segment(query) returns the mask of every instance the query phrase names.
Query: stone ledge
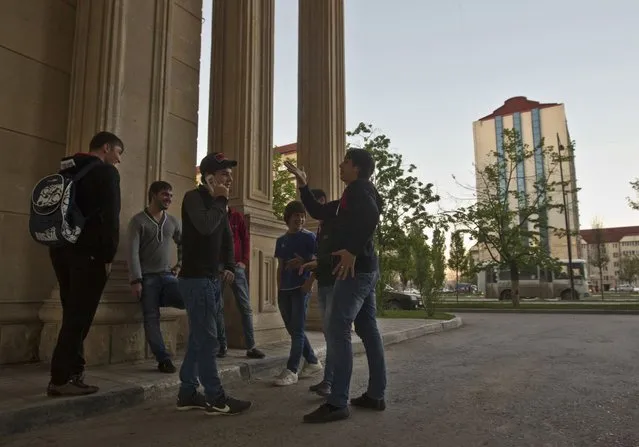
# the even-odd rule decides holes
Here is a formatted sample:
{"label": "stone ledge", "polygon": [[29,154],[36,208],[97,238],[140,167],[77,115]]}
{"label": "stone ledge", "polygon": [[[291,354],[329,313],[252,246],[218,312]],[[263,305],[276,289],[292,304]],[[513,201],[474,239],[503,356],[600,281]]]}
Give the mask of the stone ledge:
{"label": "stone ledge", "polygon": [[[121,365],[117,371],[118,383],[114,379],[114,373],[98,369],[88,371],[88,376],[100,385],[105,382],[112,385],[101,388],[106,390],[90,396],[74,398],[43,399],[33,396],[27,399],[21,399],[19,404],[10,404],[8,409],[0,410],[0,437],[40,428],[47,425],[67,422],[137,405],[144,402],[168,397],[176,394],[179,384],[178,374],[168,376],[160,375],[148,380],[149,371],[133,368],[137,365],[130,365],[128,371]],[[234,362],[235,357],[220,361],[219,372],[223,384],[252,379],[259,375],[279,371],[286,365],[288,354],[288,341],[266,350],[278,350],[279,354],[271,355],[264,360],[248,361],[244,358]],[[423,336],[460,327],[463,323],[459,316],[451,320],[441,322],[409,320],[402,321],[398,319],[388,326],[406,326],[398,329],[384,330],[384,319],[380,320],[380,328],[383,333],[384,346],[387,346]],[[326,348],[321,342],[322,334],[313,333],[314,349],[319,358],[325,358]],[[353,337],[353,353],[357,355],[366,352],[360,338]],[[233,364],[224,364],[232,360]]]}

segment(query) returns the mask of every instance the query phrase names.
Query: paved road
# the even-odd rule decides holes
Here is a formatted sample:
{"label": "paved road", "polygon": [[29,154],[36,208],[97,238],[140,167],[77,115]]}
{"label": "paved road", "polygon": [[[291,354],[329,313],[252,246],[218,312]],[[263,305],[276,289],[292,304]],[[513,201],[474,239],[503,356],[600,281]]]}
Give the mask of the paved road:
{"label": "paved road", "polygon": [[[69,425],[64,425],[1,440],[6,446],[123,447],[164,446],[254,446],[265,447],[301,445],[305,447],[443,446],[448,447],[485,446],[585,446],[626,447],[639,446],[637,391],[639,383],[637,328],[638,317],[629,316],[464,314],[465,326],[455,331],[421,338],[388,348],[389,373],[388,410],[382,414],[355,410],[350,420],[327,425],[303,425],[301,415],[316,406],[320,401],[306,391],[307,381],[285,389],[274,389],[262,381],[236,386],[233,390],[237,395],[254,399],[255,405],[249,414],[230,418],[212,418],[199,413],[179,413],[173,410],[173,401],[162,401]],[[366,379],[365,358],[358,358],[354,378],[353,393],[361,393]]]}

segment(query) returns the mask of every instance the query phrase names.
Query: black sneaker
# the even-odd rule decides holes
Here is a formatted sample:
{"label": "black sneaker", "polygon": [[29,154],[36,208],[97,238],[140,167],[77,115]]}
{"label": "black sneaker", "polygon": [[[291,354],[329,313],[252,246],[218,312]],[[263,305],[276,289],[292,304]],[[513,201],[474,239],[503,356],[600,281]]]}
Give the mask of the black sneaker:
{"label": "black sneaker", "polygon": [[323,380],[321,382],[315,385],[309,387],[309,391],[314,392],[323,397],[328,397],[331,393],[331,384]]}
{"label": "black sneaker", "polygon": [[225,346],[221,346],[218,351],[217,356],[218,358],[222,358],[226,357],[227,353],[227,347]]}
{"label": "black sneaker", "polygon": [[235,415],[243,412],[249,409],[252,404],[250,401],[243,401],[226,396],[213,403],[206,403],[206,415]]}
{"label": "black sneaker", "polygon": [[49,383],[47,390],[47,395],[50,397],[62,397],[81,396],[93,394],[99,391],[99,387],[85,384],[81,376],[76,376],[71,378],[68,382],[62,385],[54,385],[53,383]]}
{"label": "black sneaker", "polygon": [[168,359],[158,363],[158,370],[163,373],[166,373],[171,374],[176,372],[176,368],[170,359]]}
{"label": "black sneaker", "polygon": [[309,387],[309,391],[314,392],[315,392],[323,386],[325,382],[322,379],[322,381],[315,385],[313,385]]}
{"label": "black sneaker", "polygon": [[370,398],[365,392],[363,395],[357,398],[353,398],[350,402],[353,406],[370,409],[378,411],[384,411],[386,407],[384,399],[376,399]]}
{"label": "black sneaker", "polygon": [[306,423],[324,423],[337,421],[346,419],[350,417],[350,411],[348,407],[338,408],[327,403],[320,406],[318,409],[311,413],[304,416],[302,420]]}
{"label": "black sneaker", "polygon": [[206,410],[206,399],[203,394],[199,393],[195,393],[188,396],[182,396],[178,395],[177,404],[177,408],[179,411],[194,410]]}
{"label": "black sneaker", "polygon": [[262,359],[266,357],[265,353],[264,353],[260,350],[259,349],[254,347],[253,349],[247,350],[246,355],[249,358],[258,359]]}

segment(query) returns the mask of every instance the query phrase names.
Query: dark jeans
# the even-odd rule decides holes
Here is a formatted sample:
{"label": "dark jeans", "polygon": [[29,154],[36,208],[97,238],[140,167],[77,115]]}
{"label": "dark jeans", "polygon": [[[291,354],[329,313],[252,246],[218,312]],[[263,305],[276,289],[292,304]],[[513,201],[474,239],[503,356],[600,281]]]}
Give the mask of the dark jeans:
{"label": "dark jeans", "polygon": [[105,264],[91,256],[78,254],[72,248],[50,249],[50,256],[60,289],[60,294],[63,316],[56,346],[54,350],[51,362],[51,382],[55,385],[63,385],[73,377],[83,374],[85,364],[83,344],[92,324],[107,278]]}
{"label": "dark jeans", "polygon": [[291,345],[289,357],[286,368],[293,372],[297,372],[302,357],[304,357],[308,363],[315,364],[319,362],[314,353],[309,341],[304,332],[308,302],[310,294],[303,294],[300,288],[292,290],[280,290],[278,294],[278,304],[280,312],[286,328],[291,338]]}
{"label": "dark jeans", "polygon": [[378,279],[378,272],[372,273],[359,273],[344,280],[337,280],[334,286],[332,303],[327,317],[328,321],[327,337],[329,341],[327,350],[331,355],[334,372],[331,395],[327,399],[328,404],[338,407],[346,407],[348,402],[350,384],[352,372],[353,356],[351,340],[351,326],[354,321],[356,334],[362,339],[368,360],[369,376],[367,395],[375,400],[384,398],[386,383],[386,373],[383,343],[377,326],[376,315],[375,287]]}
{"label": "dark jeans", "polygon": [[318,286],[318,300],[321,313],[324,336],[327,344],[327,349],[324,370],[324,382],[332,385],[333,377],[333,361],[331,353],[328,347],[328,339],[327,335],[328,321],[327,317],[330,313],[333,296],[333,286]]}
{"label": "dark jeans", "polygon": [[[236,303],[241,314],[245,345],[246,349],[249,350],[255,347],[253,320],[253,316],[250,301],[248,282],[245,269],[236,266],[235,271],[235,279],[231,286],[235,297]],[[220,310],[218,314],[217,322],[218,338],[220,346],[227,347],[227,342],[224,319],[224,311],[223,288],[221,291],[222,296]]]}
{"label": "dark jeans", "polygon": [[196,392],[201,381],[208,402],[214,402],[224,395],[216,364],[216,356],[219,347],[217,338],[216,317],[218,312],[220,296],[219,292],[220,284],[218,279],[206,278],[180,278],[179,283],[180,291],[186,307],[189,324],[189,335],[187,349],[180,371],[180,396],[190,396]]}
{"label": "dark jeans", "polygon": [[172,274],[168,272],[160,274],[152,274],[144,275],[141,302],[143,312],[145,335],[148,343],[157,361],[160,362],[167,360],[171,357],[166,348],[160,327],[160,307],[174,307],[180,309],[184,309],[184,303],[181,297],[178,284],[178,279]]}

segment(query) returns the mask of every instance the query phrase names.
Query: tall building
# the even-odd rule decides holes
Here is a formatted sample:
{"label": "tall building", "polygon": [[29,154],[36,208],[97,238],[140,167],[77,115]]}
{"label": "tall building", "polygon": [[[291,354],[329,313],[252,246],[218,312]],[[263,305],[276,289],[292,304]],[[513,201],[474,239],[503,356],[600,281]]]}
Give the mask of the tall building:
{"label": "tall building", "polygon": [[[515,129],[520,134],[524,144],[531,150],[544,146],[553,146],[557,151],[557,134],[563,145],[567,147],[570,140],[564,105],[557,103],[540,103],[520,96],[508,99],[501,107],[473,123],[475,163],[479,171],[488,164],[494,162],[494,154],[503,151],[502,137],[504,129]],[[535,150],[534,156],[516,168],[516,180],[510,188],[516,188],[520,192],[532,191],[536,179],[549,174],[551,167],[541,151]],[[569,225],[572,232],[578,232],[580,227],[578,206],[575,165],[573,160],[563,164],[564,180],[571,184],[566,189],[567,210],[569,218]],[[568,259],[568,246],[567,237],[560,238],[546,227],[540,230],[540,244],[554,257],[561,259]],[[548,226],[562,229],[566,228],[564,213],[556,210],[548,210],[547,217]],[[571,237],[572,255],[574,259],[581,258],[582,254],[579,236]],[[552,192],[551,200],[555,203],[563,203],[562,190]],[[558,167],[550,172],[551,180],[560,181],[560,172]],[[478,192],[486,188],[478,174],[476,185]],[[516,201],[512,200],[511,206],[518,207]]]}

